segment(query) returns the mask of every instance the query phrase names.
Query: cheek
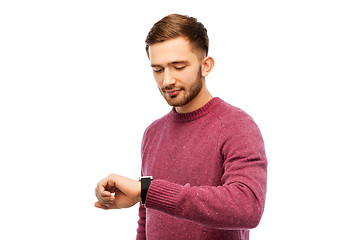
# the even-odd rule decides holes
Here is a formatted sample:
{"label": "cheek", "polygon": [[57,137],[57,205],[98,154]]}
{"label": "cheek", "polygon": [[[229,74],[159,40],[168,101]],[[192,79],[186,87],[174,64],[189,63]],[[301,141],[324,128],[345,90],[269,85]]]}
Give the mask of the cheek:
{"label": "cheek", "polygon": [[156,82],[156,83],[159,87],[162,86],[162,82],[164,81],[161,80],[161,76],[159,74],[155,74],[155,72],[153,75]]}
{"label": "cheek", "polygon": [[181,78],[184,83],[191,83],[195,81],[197,79],[198,75],[198,68],[194,68],[190,69],[186,71],[182,72],[182,78]]}

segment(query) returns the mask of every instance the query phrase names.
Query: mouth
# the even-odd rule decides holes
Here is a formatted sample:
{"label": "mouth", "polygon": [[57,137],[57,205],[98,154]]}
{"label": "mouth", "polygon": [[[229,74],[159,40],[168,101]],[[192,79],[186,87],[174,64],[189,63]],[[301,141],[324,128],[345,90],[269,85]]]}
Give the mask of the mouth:
{"label": "mouth", "polygon": [[181,89],[177,90],[166,90],[164,91],[166,94],[167,95],[170,97],[176,97],[181,91]]}

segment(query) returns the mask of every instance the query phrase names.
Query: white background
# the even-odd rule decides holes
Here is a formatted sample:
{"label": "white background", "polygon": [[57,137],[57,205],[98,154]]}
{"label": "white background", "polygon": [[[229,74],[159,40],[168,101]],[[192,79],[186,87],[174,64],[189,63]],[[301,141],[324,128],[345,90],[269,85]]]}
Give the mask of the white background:
{"label": "white background", "polygon": [[14,1],[0,1],[0,176],[1,184],[0,197],[1,239],[135,239],[137,224],[137,206],[132,209],[105,211],[92,207],[95,201],[94,188],[99,180],[111,173],[117,173],[136,179],[140,174],[140,147],[143,131],[154,120],[171,110],[157,90],[144,49],[144,40],[152,25],[161,18],[172,13],[188,14],[197,18],[207,27],[210,39],[210,55],[214,57],[216,64],[207,81],[211,94],[247,111],[258,124],[263,134],[269,163],[268,172],[268,192],[265,212],[259,226],[251,232],[251,239],[360,239],[358,231],[359,219],[359,127],[360,33],[360,9],[357,1],[156,1]]}

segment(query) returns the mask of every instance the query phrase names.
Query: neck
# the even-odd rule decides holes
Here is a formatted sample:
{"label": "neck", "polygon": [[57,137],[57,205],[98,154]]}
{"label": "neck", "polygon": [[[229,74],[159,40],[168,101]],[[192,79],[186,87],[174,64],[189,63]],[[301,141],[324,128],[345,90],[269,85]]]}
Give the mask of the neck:
{"label": "neck", "polygon": [[203,88],[195,98],[185,105],[179,107],[175,107],[176,112],[179,113],[188,113],[196,110],[200,108],[213,98],[212,96],[207,89],[205,85]]}

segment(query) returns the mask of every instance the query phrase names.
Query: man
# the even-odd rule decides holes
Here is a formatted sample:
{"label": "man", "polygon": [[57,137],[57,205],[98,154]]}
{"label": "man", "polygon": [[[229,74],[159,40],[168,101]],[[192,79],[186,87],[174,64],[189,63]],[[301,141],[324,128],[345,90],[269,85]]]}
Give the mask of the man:
{"label": "man", "polygon": [[249,239],[249,229],[257,226],[263,213],[265,200],[267,175],[267,161],[260,131],[252,119],[243,111],[217,98],[212,97],[206,86],[205,79],[214,67],[214,61],[208,54],[208,40],[206,28],[194,18],[181,15],[173,14],[162,19],[153,26],[146,39],[146,49],[157,85],[164,98],[173,108],[168,114],[152,123],[145,131],[142,144],[142,176],[150,176],[137,181],[113,174],[99,182],[95,191],[98,199],[94,206],[104,209],[127,208],[140,202],[137,239],[159,240],[168,239],[222,239]]}

